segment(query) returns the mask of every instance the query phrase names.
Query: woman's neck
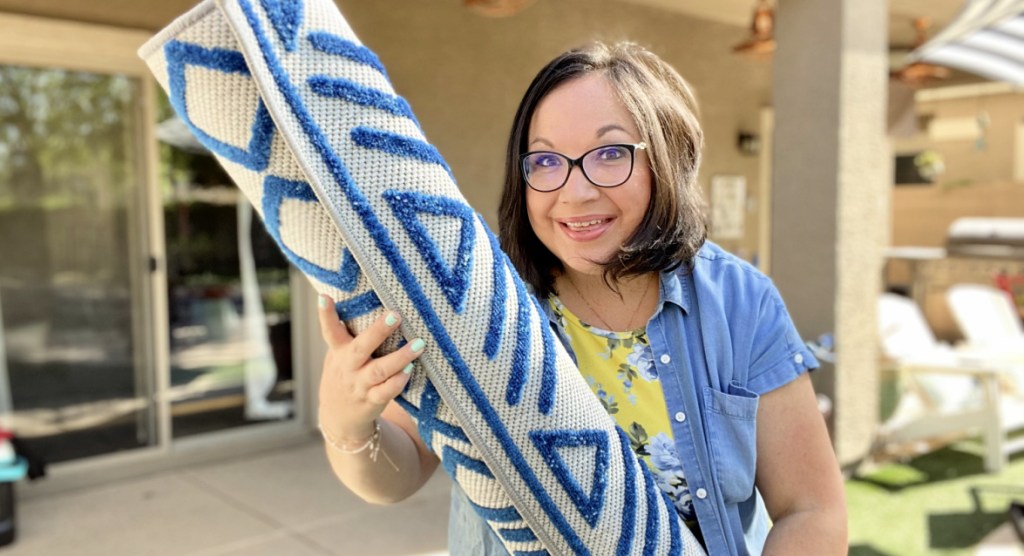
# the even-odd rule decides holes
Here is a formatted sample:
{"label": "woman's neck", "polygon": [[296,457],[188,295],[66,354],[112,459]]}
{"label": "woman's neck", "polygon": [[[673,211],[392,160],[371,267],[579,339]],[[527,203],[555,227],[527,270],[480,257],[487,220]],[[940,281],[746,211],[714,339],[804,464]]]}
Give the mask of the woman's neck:
{"label": "woman's neck", "polygon": [[555,279],[555,284],[559,299],[570,311],[585,322],[612,331],[623,332],[630,331],[645,327],[657,307],[659,296],[659,274],[653,273],[630,277],[608,285],[601,274],[589,274],[567,269]]}

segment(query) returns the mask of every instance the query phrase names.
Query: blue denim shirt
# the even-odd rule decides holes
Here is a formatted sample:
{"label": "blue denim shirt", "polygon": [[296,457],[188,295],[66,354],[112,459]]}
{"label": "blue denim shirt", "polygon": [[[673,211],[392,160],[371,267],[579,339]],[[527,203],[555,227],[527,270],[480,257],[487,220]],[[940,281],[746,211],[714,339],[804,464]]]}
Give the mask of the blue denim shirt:
{"label": "blue denim shirt", "polygon": [[[756,463],[756,419],[759,396],[781,386],[818,365],[803,343],[774,285],[762,272],[708,241],[694,259],[693,272],[683,269],[662,273],[659,304],[646,329],[665,396],[676,447],[681,460],[709,555],[761,554],[771,521],[754,483]],[[449,549],[452,554],[506,554],[498,537],[474,512],[457,484],[453,490],[449,530]],[[542,303],[565,348],[573,354],[547,303]]]}

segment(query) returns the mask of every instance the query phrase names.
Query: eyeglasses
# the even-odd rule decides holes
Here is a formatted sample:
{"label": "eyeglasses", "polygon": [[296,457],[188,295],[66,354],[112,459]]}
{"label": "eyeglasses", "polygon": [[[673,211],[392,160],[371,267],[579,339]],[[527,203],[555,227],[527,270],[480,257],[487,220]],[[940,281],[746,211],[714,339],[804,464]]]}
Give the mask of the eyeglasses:
{"label": "eyeglasses", "polygon": [[578,158],[572,159],[561,153],[550,151],[532,151],[521,155],[522,169],[526,182],[530,188],[540,192],[551,192],[559,189],[565,185],[574,166],[579,166],[585,178],[595,186],[609,188],[621,185],[629,179],[633,170],[636,149],[643,150],[647,148],[646,142],[635,144],[613,144],[600,146],[588,151]]}

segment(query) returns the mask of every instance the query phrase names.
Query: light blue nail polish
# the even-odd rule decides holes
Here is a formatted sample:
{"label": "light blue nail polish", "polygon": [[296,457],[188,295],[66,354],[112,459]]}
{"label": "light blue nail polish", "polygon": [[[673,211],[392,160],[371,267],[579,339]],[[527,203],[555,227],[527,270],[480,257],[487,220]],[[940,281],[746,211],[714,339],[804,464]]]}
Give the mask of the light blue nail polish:
{"label": "light blue nail polish", "polygon": [[385,321],[386,325],[390,327],[395,325],[397,321],[397,317],[392,313],[388,313],[385,319]]}
{"label": "light blue nail polish", "polygon": [[323,309],[327,307],[327,300],[324,296],[320,295],[319,297],[318,295],[318,304],[319,308]]}
{"label": "light blue nail polish", "polygon": [[410,345],[411,349],[414,353],[419,353],[424,350],[425,345],[425,341],[417,337]]}
{"label": "light blue nail polish", "polygon": [[414,367],[414,363],[409,363],[408,365],[403,368],[402,372],[407,375],[411,373]]}

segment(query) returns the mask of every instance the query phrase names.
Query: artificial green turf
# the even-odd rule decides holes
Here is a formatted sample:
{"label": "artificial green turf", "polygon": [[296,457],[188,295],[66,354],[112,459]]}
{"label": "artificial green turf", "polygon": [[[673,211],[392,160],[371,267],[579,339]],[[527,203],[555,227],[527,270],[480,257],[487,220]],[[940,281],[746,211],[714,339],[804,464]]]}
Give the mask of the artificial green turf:
{"label": "artificial green turf", "polygon": [[845,482],[849,515],[850,555],[858,556],[970,555],[982,538],[1007,521],[1007,509],[1012,499],[1024,502],[1024,454],[1019,454],[998,474],[984,473],[979,445],[965,442],[901,463],[887,464]]}

